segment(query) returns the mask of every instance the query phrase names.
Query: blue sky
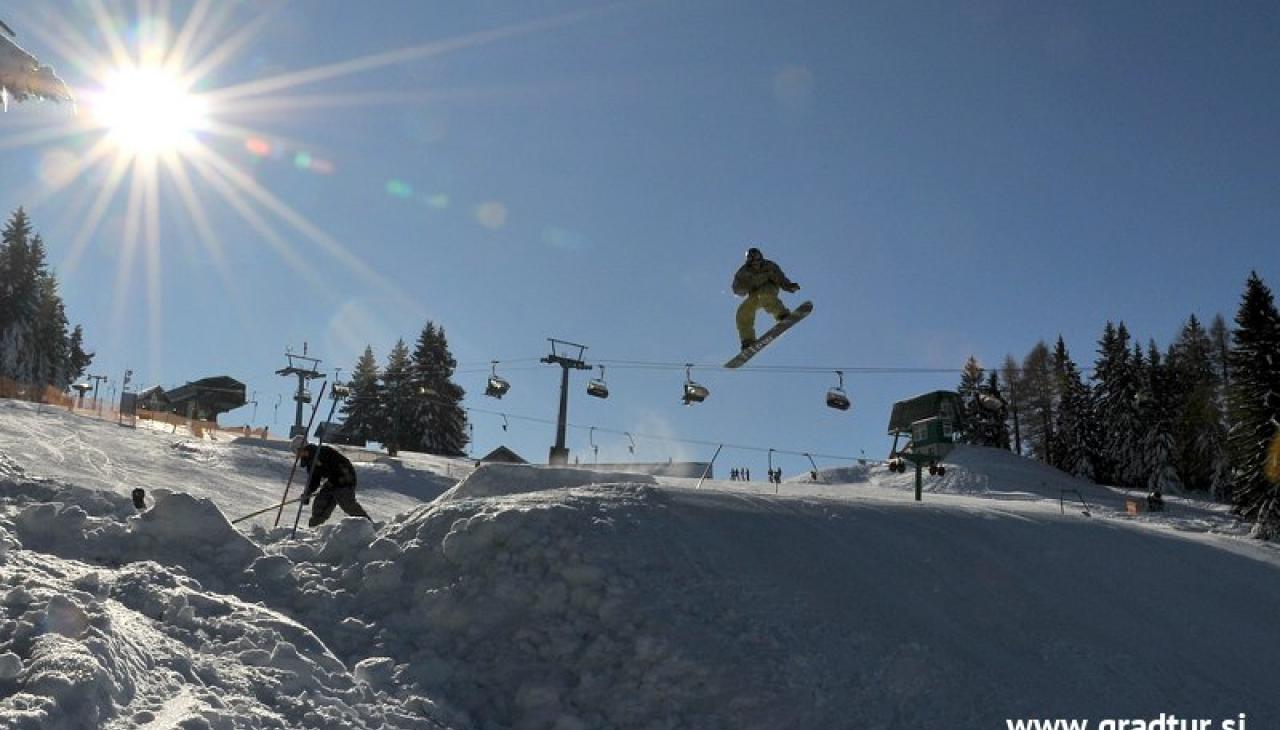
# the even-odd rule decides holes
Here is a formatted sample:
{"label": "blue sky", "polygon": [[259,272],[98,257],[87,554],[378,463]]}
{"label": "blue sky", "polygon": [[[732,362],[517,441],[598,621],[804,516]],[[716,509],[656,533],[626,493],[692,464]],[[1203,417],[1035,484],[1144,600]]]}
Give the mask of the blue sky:
{"label": "blue sky", "polygon": [[[271,93],[253,113],[210,107],[210,115],[247,133],[198,133],[200,142],[366,266],[367,276],[267,209],[254,207],[277,235],[275,246],[213,187],[192,175],[229,276],[222,278],[188,211],[162,177],[158,242],[140,245],[126,285],[127,189],[117,194],[77,257],[72,246],[105,176],[91,170],[53,191],[59,167],[84,155],[97,137],[89,132],[18,146],[5,140],[69,118],[67,106],[19,104],[0,118],[0,211],[26,204],[59,272],[69,312],[98,354],[92,369],[117,380],[126,367],[144,384],[174,385],[208,375],[230,373],[258,394],[257,424],[287,430],[290,382],[273,374],[305,340],[327,368],[351,368],[366,343],[383,359],[397,336],[412,342],[428,318],[446,328],[469,407],[511,415],[472,412],[478,454],[504,442],[531,460],[544,460],[553,437],[559,370],[539,363],[549,336],[587,344],[587,361],[619,362],[605,371],[614,395],[605,402],[585,397],[586,375],[573,377],[568,445],[588,463],[590,425],[602,459],[630,458],[621,431],[681,440],[637,439],[636,459],[709,458],[712,442],[830,455],[884,456],[891,402],[955,382],[970,353],[989,366],[1062,333],[1078,362],[1089,364],[1105,321],[1123,319],[1137,336],[1167,344],[1188,315],[1232,317],[1250,269],[1280,283],[1274,233],[1280,225],[1280,9],[1265,3],[497,2],[380,2],[356,9],[347,1],[240,4],[225,24],[199,36],[212,48],[267,13],[261,30],[194,89],[201,93],[380,53],[505,29],[504,36]],[[720,364],[737,349],[730,278],[749,245],[758,245],[804,288],[789,301],[814,300],[816,313],[752,364],[822,369],[815,373],[695,368],[692,377],[713,391],[705,404],[680,406],[683,368],[624,368],[621,362]],[[26,48],[53,65],[79,94],[98,84],[90,64],[71,55],[53,15],[106,48],[91,1],[6,3],[3,16]],[[822,405],[836,368],[955,368],[946,374],[846,374],[853,410],[841,414]],[[501,402],[482,396],[488,361],[495,360],[514,388]],[[126,39],[138,37],[138,5],[103,3]],[[765,452],[728,449],[720,465],[765,468]],[[291,249],[315,271],[308,279],[276,251]],[[804,458],[785,454],[776,460],[789,473],[808,467]],[[273,156],[250,152],[249,137],[270,143]],[[189,5],[180,3],[170,25],[181,28]],[[300,168],[299,153],[332,169]],[[243,423],[253,411],[246,407],[222,420]],[[148,295],[147,255],[159,286]]]}

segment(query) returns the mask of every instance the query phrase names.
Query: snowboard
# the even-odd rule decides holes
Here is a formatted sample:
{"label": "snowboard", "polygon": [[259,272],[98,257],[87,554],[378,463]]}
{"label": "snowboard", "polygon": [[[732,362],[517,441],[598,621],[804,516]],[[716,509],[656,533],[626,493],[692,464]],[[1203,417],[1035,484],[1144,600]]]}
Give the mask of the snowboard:
{"label": "snowboard", "polygon": [[788,330],[811,313],[813,309],[812,301],[806,301],[794,308],[789,316],[776,324],[748,348],[742,350],[735,356],[725,363],[724,368],[737,368],[744,364]]}

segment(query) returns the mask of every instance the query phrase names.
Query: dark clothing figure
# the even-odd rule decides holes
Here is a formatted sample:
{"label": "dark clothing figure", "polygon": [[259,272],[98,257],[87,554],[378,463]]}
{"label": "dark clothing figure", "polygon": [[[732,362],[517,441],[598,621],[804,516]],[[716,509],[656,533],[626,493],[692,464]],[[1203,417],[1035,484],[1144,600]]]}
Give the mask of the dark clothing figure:
{"label": "dark clothing figure", "polygon": [[310,475],[302,496],[303,505],[315,498],[308,524],[311,528],[323,524],[331,515],[336,507],[340,507],[350,516],[372,519],[355,499],[356,477],[354,468],[349,460],[339,452],[329,446],[308,444],[302,450],[300,463]]}
{"label": "dark clothing figure", "polygon": [[736,271],[732,284],[733,293],[744,298],[736,313],[736,324],[743,349],[750,347],[756,340],[754,323],[758,310],[762,308],[780,322],[790,316],[790,311],[779,299],[779,290],[794,292],[801,288],[785,275],[777,264],[765,258],[759,249],[753,247],[747,251],[747,261]]}

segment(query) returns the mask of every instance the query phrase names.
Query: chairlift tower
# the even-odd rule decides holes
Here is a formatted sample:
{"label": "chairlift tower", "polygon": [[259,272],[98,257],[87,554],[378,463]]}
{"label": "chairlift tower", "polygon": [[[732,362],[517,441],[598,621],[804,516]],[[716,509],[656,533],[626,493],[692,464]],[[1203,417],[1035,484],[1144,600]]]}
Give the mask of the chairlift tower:
{"label": "chairlift tower", "polygon": [[276,375],[287,376],[296,376],[298,380],[298,387],[293,399],[296,403],[295,423],[290,430],[290,437],[300,434],[305,435],[307,428],[304,424],[303,417],[303,407],[305,403],[310,401],[310,394],[307,388],[307,383],[311,380],[317,378],[322,379],[326,376],[316,368],[322,360],[306,356],[308,346],[304,343],[303,355],[295,355],[288,348],[285,353],[289,363],[287,367],[276,371]]}
{"label": "chairlift tower", "polygon": [[[589,370],[593,367],[583,361],[582,357],[587,347],[579,344],[548,338],[551,345],[551,354],[541,359],[541,363],[559,365],[562,369],[562,374],[556,439],[556,443],[550,450],[548,462],[551,465],[567,465],[569,457],[569,451],[565,445],[567,417],[569,370]],[[574,348],[578,349],[576,356],[568,355]]]}

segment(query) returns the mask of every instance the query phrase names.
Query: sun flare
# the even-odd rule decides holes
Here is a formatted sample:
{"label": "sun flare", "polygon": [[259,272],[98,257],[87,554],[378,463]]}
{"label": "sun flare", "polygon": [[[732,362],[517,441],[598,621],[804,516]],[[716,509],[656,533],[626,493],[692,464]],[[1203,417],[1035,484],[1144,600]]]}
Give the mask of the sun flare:
{"label": "sun flare", "polygon": [[100,94],[95,101],[95,117],[122,151],[138,155],[156,155],[182,150],[194,143],[195,133],[209,127],[208,103],[192,91],[178,76],[160,67],[141,66],[119,70],[107,76]]}

